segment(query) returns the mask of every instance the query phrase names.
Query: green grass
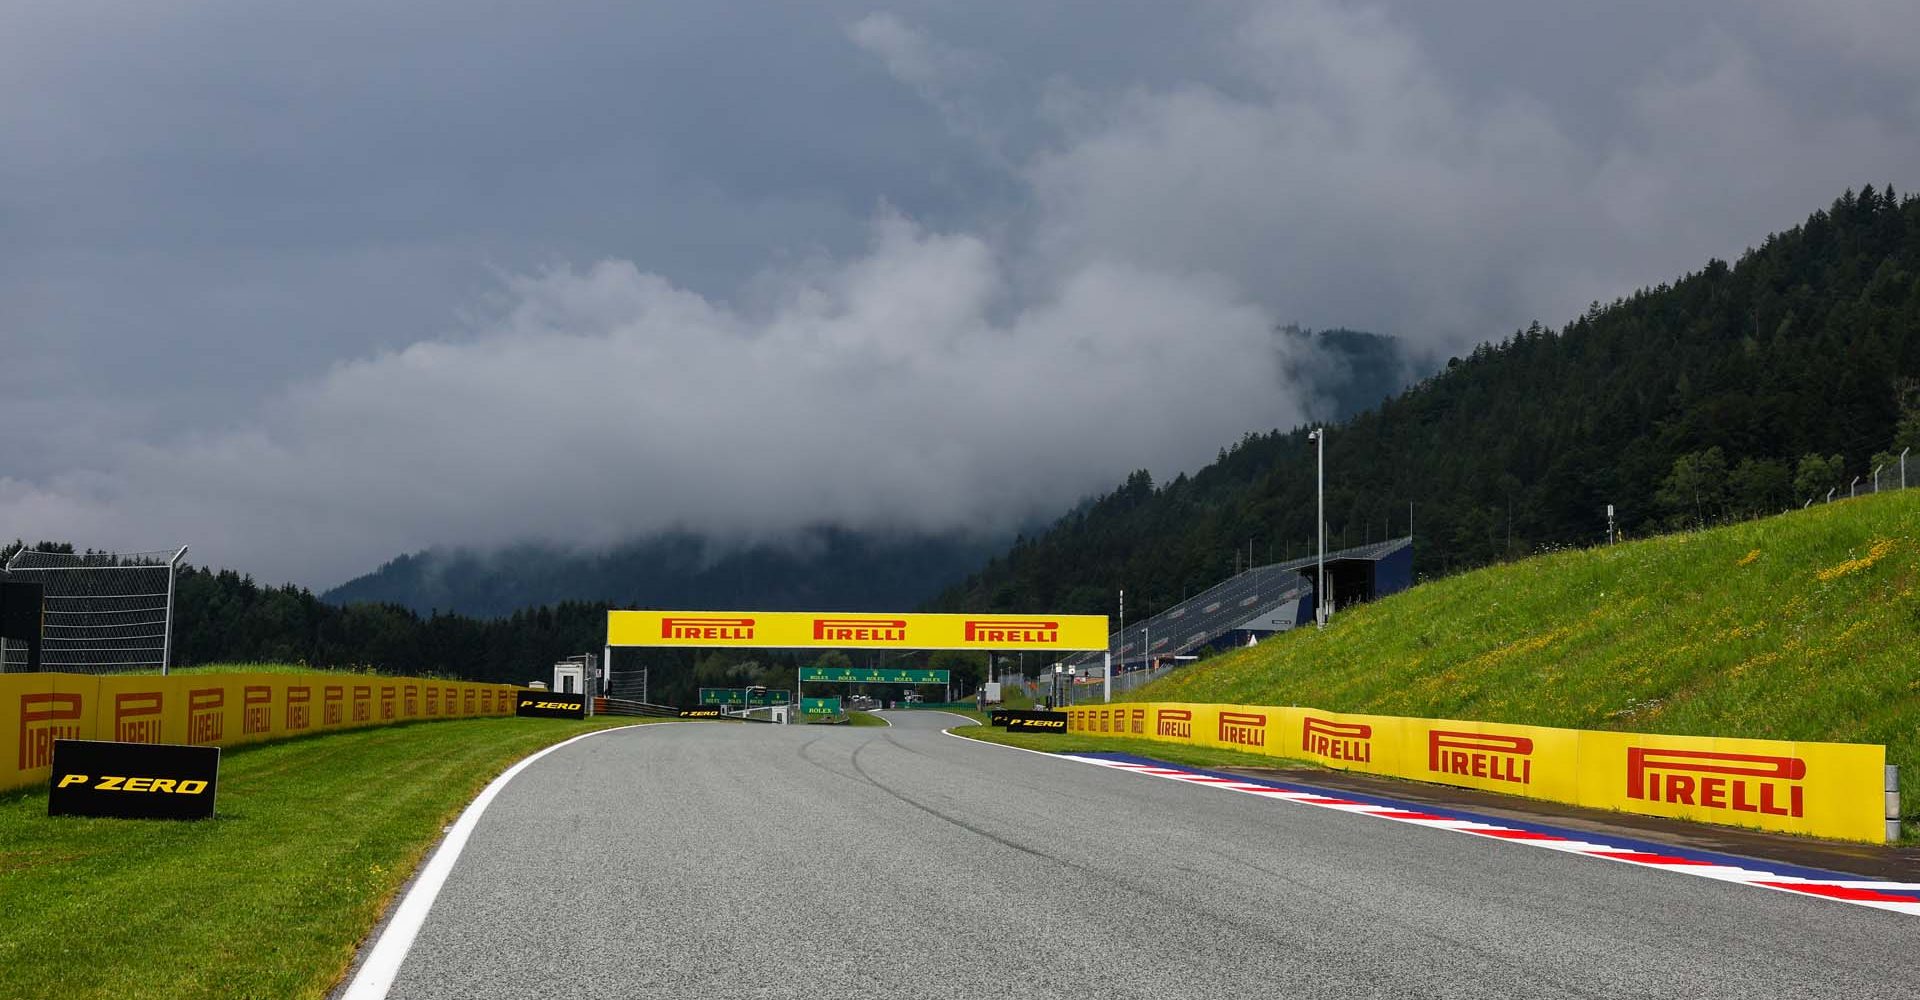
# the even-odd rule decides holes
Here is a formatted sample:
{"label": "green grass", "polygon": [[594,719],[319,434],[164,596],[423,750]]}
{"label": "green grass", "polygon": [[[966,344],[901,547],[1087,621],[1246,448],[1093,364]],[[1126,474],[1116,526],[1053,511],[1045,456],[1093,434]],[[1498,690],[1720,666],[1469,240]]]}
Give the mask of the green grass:
{"label": "green grass", "polygon": [[1035,702],[1024,689],[1012,684],[1003,684],[1001,689],[1003,697],[1002,704],[998,707],[1010,710],[1032,710],[1035,706]]}
{"label": "green grass", "polygon": [[1336,616],[1324,633],[1308,627],[1206,660],[1129,694],[1127,700],[1303,705],[1341,711],[1661,733],[1883,744],[1904,773],[1903,813],[1920,816],[1920,508],[1920,491],[1871,496],[1754,522],[1609,547],[1551,554],[1440,580]]}
{"label": "green grass", "polygon": [[884,727],[890,725],[884,719],[865,711],[850,711],[847,715],[847,725],[858,727]]}
{"label": "green grass", "polygon": [[1052,753],[1099,752],[1128,753],[1165,761],[1199,767],[1271,767],[1289,765],[1301,765],[1305,762],[1278,757],[1129,737],[1093,736],[1041,733],[1011,733],[1001,728],[982,725],[956,727],[950,731],[957,735],[993,743]]}
{"label": "green grass", "polygon": [[582,732],[636,721],[495,718],[406,724],[315,736],[224,752],[219,782],[217,819],[193,823],[48,818],[45,788],[0,796],[0,994],[9,998],[319,998],[344,974],[360,941],[451,820],[490,779],[528,753]]}

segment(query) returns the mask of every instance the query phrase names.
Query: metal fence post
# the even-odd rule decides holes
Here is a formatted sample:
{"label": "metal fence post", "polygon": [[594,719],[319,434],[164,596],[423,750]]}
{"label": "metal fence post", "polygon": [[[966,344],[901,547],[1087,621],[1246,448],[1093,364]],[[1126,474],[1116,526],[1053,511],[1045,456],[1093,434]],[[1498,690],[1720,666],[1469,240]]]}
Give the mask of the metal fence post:
{"label": "metal fence post", "polygon": [[165,619],[161,664],[161,675],[166,676],[169,672],[173,630],[176,581],[179,564],[188,550],[188,546],[181,546],[168,563],[168,576]]}

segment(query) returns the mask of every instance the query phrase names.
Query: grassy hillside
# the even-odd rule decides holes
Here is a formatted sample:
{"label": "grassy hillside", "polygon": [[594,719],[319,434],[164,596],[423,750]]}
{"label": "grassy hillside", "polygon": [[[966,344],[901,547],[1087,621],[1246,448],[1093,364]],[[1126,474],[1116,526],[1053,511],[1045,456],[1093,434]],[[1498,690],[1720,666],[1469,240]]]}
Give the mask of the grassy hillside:
{"label": "grassy hillside", "polygon": [[1323,632],[1308,628],[1205,661],[1131,694],[1131,699],[1310,705],[1333,710],[1679,734],[1883,743],[1904,774],[1903,811],[1911,820],[1920,810],[1920,490],[1850,500],[1759,521],[1609,547],[1555,553],[1447,578],[1342,614]]}

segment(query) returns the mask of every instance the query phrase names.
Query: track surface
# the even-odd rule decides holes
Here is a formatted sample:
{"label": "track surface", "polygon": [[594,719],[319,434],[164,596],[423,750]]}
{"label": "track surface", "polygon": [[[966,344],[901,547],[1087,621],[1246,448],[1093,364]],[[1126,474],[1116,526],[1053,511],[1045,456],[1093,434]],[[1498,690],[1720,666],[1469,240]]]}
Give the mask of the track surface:
{"label": "track surface", "polygon": [[653,726],[597,736],[538,760],[502,792],[484,816],[422,929],[390,995],[397,998],[640,997],[1181,997],[1276,996],[1779,997],[1912,998],[1920,986],[1920,919],[1156,780],[948,737],[949,715],[890,713],[893,729],[714,725]]}

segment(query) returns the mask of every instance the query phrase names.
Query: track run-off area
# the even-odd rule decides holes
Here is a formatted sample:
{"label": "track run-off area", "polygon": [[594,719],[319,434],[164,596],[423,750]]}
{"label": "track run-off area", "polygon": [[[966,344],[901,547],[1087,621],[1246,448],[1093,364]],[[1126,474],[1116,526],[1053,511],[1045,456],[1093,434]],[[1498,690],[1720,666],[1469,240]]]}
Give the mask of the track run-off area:
{"label": "track run-off area", "polygon": [[671,723],[594,733],[547,752],[496,785],[482,812],[470,811],[368,949],[343,998],[673,997],[1226,997],[1231,996],[1912,997],[1920,976],[1920,917],[1369,815],[967,740],[943,732],[968,720],[932,712],[890,712],[890,728]]}

